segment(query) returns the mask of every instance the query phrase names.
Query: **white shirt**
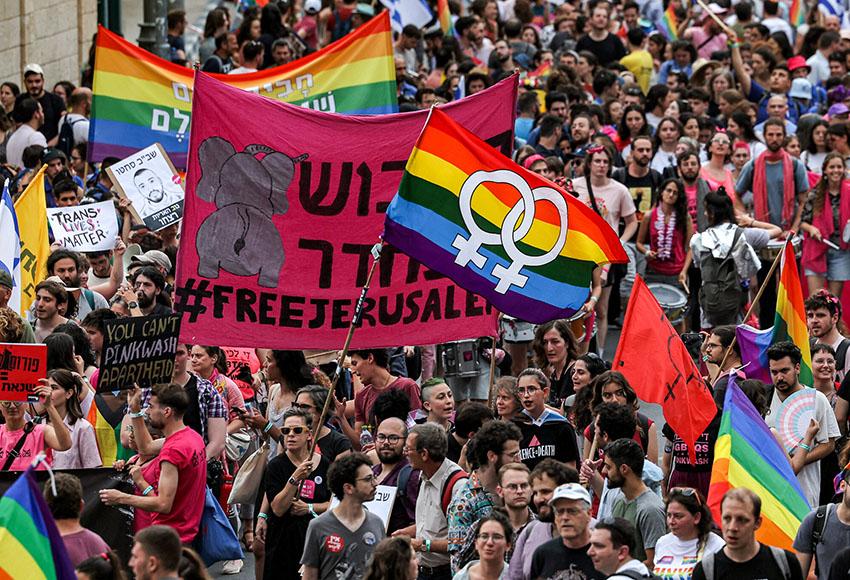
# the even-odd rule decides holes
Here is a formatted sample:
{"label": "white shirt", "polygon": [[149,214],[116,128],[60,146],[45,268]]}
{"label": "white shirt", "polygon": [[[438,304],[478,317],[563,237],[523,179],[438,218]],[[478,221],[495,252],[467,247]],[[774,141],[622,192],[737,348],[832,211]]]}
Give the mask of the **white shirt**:
{"label": "white shirt", "polygon": [[240,66],[240,67],[234,69],[227,73],[231,75],[236,74],[243,74],[257,72],[257,69],[252,68],[248,68]]}
{"label": "white shirt", "polygon": [[719,551],[726,544],[720,536],[710,532],[704,545],[700,550],[698,546],[698,538],[685,541],[680,539],[671,533],[666,534],[657,540],[655,547],[653,572],[666,580],[691,580],[692,572],[698,562],[706,555]]}
{"label": "white shirt", "polygon": [[[820,429],[815,438],[815,442],[819,444],[826,443],[830,439],[840,437],[840,431],[832,408],[825,396],[818,391],[813,389],[815,393],[815,406],[814,419],[820,423]],[[821,475],[819,460],[807,465],[797,474],[797,478],[804,495],[811,506],[819,506]],[[777,423],[782,405],[775,390],[774,392],[769,413],[765,419],[768,426],[778,430]]]}
{"label": "white shirt", "polygon": [[40,145],[46,148],[47,144],[44,135],[27,124],[23,124],[11,134],[7,142],[6,148],[7,162],[18,167],[23,167],[22,153],[29,145]]}
{"label": "white shirt", "polygon": [[806,62],[811,67],[811,71],[807,79],[814,85],[816,86],[826,81],[830,76],[829,62],[826,56],[818,49]]}
{"label": "white shirt", "polygon": [[634,571],[643,576],[649,576],[649,571],[643,563],[635,559],[633,559],[620,566],[614,574],[608,577],[608,580],[616,579],[617,580],[632,580],[630,576],[620,575],[620,572],[627,571]]}
{"label": "white shirt", "polygon": [[58,131],[61,132],[63,126],[66,121],[72,123],[71,127],[73,131],[74,144],[84,143],[88,141],[90,122],[85,116],[74,113],[69,113],[61,117],[58,127]]}
{"label": "white shirt", "polygon": [[761,23],[768,28],[771,34],[778,32],[783,32],[787,38],[790,45],[793,46],[793,32],[789,23],[777,16],[775,17],[770,17],[763,19]]}

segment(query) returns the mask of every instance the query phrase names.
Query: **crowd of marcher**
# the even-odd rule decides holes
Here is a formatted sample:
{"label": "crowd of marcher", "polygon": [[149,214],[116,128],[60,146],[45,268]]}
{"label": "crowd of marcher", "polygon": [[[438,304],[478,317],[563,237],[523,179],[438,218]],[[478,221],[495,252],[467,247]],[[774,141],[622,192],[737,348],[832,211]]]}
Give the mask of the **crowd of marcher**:
{"label": "crowd of marcher", "polygon": [[[178,344],[171,383],[111,392],[97,391],[106,324],[111,320],[171,313],[179,224],[154,232],[135,220],[128,200],[117,197],[106,169],[118,159],[89,164],[87,153],[94,51],[79,83],[49,79],[36,63],[0,85],[0,169],[16,199],[43,165],[48,208],[114,200],[121,234],[110,251],[79,253],[54,244],[32,308],[21,315],[8,307],[14,279],[0,269],[0,343],[46,343],[48,371],[36,391],[39,403],[0,401],[0,471],[23,471],[40,452],[53,470],[113,467],[130,475],[135,491],[101,490],[103,504],[132,510],[135,536],[130,562],[120,562],[109,542],[79,524],[83,491],[78,478],[60,471],[43,492],[80,578],[135,578],[210,577],[194,549],[207,486],[219,497],[226,477],[248,461],[263,474],[252,500],[227,506],[234,531],[256,562],[255,577],[404,579],[759,579],[846,578],[850,572],[850,445],[847,438],[850,406],[850,335],[843,319],[841,295],[850,271],[850,24],[816,4],[767,0],[687,4],[678,1],[450,0],[451,27],[405,25],[394,37],[398,106],[404,112],[461,99],[519,71],[513,160],[587,202],[620,236],[631,262],[597,269],[580,317],[537,325],[506,318],[496,350],[476,345],[473,357],[498,357],[492,392],[471,388],[441,356],[441,344],[350,351],[333,393],[334,365],[311,351],[242,349],[247,362],[235,365],[224,337],[221,345]],[[798,530],[792,552],[757,542],[762,501],[754,489],[734,488],[723,496],[720,521],[714,521],[707,500],[725,390],[732,376],[771,428],[778,432],[777,411],[787,398],[804,389],[815,389],[814,420],[787,458],[812,509]],[[198,49],[187,48],[185,11],[168,13],[170,61],[214,73],[240,74],[284,65],[337,41],[386,8],[356,1],[282,0],[251,6],[223,3],[208,13]],[[626,300],[638,273],[645,278],[678,331],[703,332],[699,356],[719,412],[697,442],[695,461],[678,433],[641,412],[638,392],[611,364],[609,329],[621,325]],[[749,377],[734,331],[744,321],[765,329],[774,323],[777,292],[769,267],[790,237],[808,285],[805,309],[811,341],[813,385],[800,384],[802,352],[793,343],[779,342],[767,350],[772,385]],[[385,520],[366,508],[380,485],[395,491]],[[239,573],[244,562],[230,559],[222,573]],[[805,23],[789,27],[792,11],[803,9]]]}

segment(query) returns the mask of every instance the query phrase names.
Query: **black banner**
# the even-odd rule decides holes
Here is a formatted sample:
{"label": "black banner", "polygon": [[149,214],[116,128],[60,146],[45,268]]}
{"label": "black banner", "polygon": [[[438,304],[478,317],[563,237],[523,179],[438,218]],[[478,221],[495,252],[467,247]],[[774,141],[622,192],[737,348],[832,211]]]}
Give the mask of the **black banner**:
{"label": "black banner", "polygon": [[142,387],[146,387],[171,380],[180,327],[180,314],[171,314],[159,316],[124,318],[106,322],[98,388],[99,392],[132,388],[135,382]]}

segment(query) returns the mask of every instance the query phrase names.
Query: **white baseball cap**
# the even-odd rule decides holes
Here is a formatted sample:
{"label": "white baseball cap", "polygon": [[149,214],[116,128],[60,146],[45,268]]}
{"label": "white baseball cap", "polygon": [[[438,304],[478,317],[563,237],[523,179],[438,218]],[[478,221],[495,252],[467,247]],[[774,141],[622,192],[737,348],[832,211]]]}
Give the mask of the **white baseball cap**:
{"label": "white baseball cap", "polygon": [[305,0],[304,5],[304,10],[306,14],[317,14],[321,9],[321,0]]}
{"label": "white baseball cap", "polygon": [[560,486],[555,489],[552,497],[548,503],[552,507],[559,499],[579,500],[586,501],[589,506],[592,502],[590,494],[584,487],[577,483],[568,483]]}
{"label": "white baseball cap", "polygon": [[41,66],[35,63],[30,63],[25,66],[23,72],[24,78],[29,74],[38,74],[44,76],[43,70]]}

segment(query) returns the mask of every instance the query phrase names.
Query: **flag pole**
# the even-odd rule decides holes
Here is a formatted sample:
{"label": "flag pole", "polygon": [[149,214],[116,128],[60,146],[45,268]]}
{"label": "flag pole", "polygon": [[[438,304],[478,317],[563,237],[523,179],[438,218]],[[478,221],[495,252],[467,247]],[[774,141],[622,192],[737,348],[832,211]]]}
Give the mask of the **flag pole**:
{"label": "flag pole", "polygon": [[[791,231],[781,250],[774,260],[766,277],[752,301],[748,310],[744,318],[744,323],[748,320],[752,314],[768,283],[770,283],[774,273],[781,261],[782,257],[785,253],[788,244],[796,233]],[[727,348],[721,361],[719,367],[721,371],[727,359],[730,355],[737,341],[737,332]]]}
{"label": "flag pole", "polygon": [[[342,349],[338,355],[336,368],[332,377],[329,395],[326,400],[319,419],[313,430],[313,441],[315,446],[321,427],[324,423],[330,408],[331,403],[336,399],[335,389],[341,376],[344,362],[356,327],[359,323],[362,315],[363,307],[371,282],[373,275],[380,260],[381,251],[383,246],[383,241],[379,239],[379,242],[372,247],[371,252],[373,260],[359,298],[356,304],[354,313]],[[346,420],[344,416],[339,420]]]}
{"label": "flag pole", "polygon": [[[489,376],[488,383],[488,404],[492,407],[495,395],[494,390],[494,381],[496,361],[496,348],[498,337],[494,335],[491,338],[492,342],[491,346],[490,355]],[[499,320],[501,320],[501,315],[500,313]]]}

